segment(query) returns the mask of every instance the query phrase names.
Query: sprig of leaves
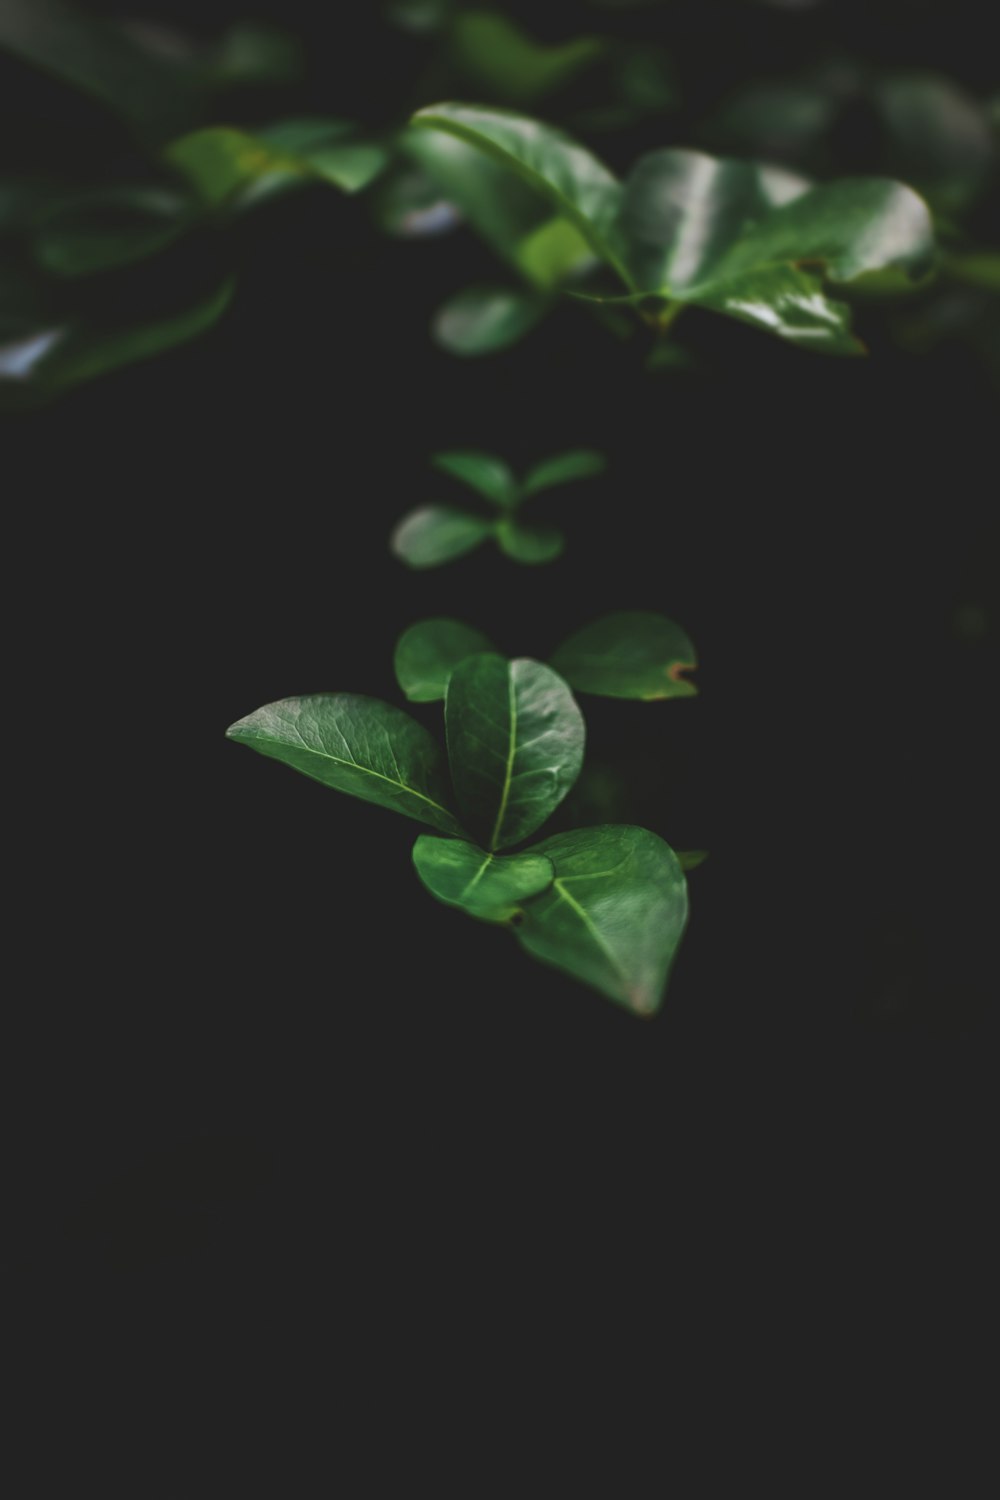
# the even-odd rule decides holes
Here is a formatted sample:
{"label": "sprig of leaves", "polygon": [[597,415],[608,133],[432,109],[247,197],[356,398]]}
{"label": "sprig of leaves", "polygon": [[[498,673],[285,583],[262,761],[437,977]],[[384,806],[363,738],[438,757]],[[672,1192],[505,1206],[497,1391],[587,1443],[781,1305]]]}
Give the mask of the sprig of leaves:
{"label": "sprig of leaves", "polygon": [[448,451],[434,455],[431,461],[435,468],[469,487],[494,510],[492,515],[477,514],[451,505],[436,504],[419,507],[404,517],[391,534],[390,545],[395,555],[412,568],[423,569],[438,566],[468,553],[490,539],[509,557],[522,564],[535,565],[550,562],[561,554],[565,546],[565,535],[555,526],[524,521],[519,512],[525,501],[547,489],[601,474],[607,465],[603,455],[593,450],[581,449],[562,452],[536,464],[518,481],[508,465],[499,457],[477,450]]}
{"label": "sprig of leaves", "polygon": [[[842,355],[862,352],[852,332],[850,307],[830,296],[827,289],[871,281],[878,272],[906,281],[924,276],[933,261],[934,237],[927,204],[906,185],[886,178],[852,178],[816,186],[806,178],[766,164],[712,157],[697,151],[666,149],[641,156],[623,183],[598,158],[556,128],[509,111],[446,102],[417,111],[410,129],[452,139],[548,206],[547,236],[557,238],[557,224],[619,283],[617,293],[590,292],[595,301],[629,304],[654,328],[664,330],[684,307],[695,306],[746,322],[801,347]],[[459,200],[464,213],[511,260],[503,203],[498,199],[470,214]],[[555,268],[545,290],[548,302],[559,288],[581,293],[587,257],[579,252]],[[465,352],[485,352],[499,346],[484,297],[478,302],[481,338],[467,334]],[[504,343],[527,330],[507,312]],[[444,311],[435,323],[440,342],[458,348],[442,323]],[[472,302],[464,308],[467,324],[474,322]],[[525,238],[514,239],[519,257]],[[461,193],[468,171],[456,182]]]}
{"label": "sprig of leaves", "polygon": [[[658,1010],[687,919],[687,888],[680,857],[656,834],[632,825],[609,824],[565,832],[513,853],[511,848],[536,834],[574,786],[583,764],[586,727],[568,682],[548,665],[528,658],[511,659],[479,648],[451,665],[444,680],[443,695],[450,788],[441,750],[426,729],[397,707],[359,694],[322,694],[285,699],[262,708],[231,725],[226,735],[335,789],[403,814],[435,830],[418,838],[412,854],[419,879],[436,899],[482,921],[509,926],[525,951],[576,978],[641,1016]],[[427,702],[431,675],[440,670],[444,636],[427,625],[450,625],[451,650],[459,655],[458,641],[481,646],[485,638],[455,622],[424,622],[402,653],[412,666],[423,650],[427,663],[421,697]]]}

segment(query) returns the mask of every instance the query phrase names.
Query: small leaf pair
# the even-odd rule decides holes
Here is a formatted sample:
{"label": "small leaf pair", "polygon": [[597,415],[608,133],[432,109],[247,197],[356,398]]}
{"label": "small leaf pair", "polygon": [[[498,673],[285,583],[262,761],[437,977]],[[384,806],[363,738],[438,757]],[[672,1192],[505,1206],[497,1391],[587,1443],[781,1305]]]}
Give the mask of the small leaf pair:
{"label": "small leaf pair", "polygon": [[[695,648],[686,633],[670,619],[650,611],[621,612],[602,617],[568,637],[553,653],[549,663],[575,691],[601,696],[652,701],[695,696],[697,688],[682,674],[697,667]],[[435,618],[415,623],[404,632],[397,644],[394,660],[396,678],[409,701],[426,702],[444,699],[451,674],[469,655],[496,650],[492,642],[479,631],[455,619]]]}
{"label": "small leaf pair", "polygon": [[490,651],[466,656],[448,675],[444,695],[448,759],[459,818],[451,807],[443,761],[434,739],[420,724],[390,704],[353,694],[320,694],[269,704],[230,727],[227,735],[336,789],[405,814],[436,830],[418,837],[413,856],[419,878],[437,899],[483,921],[509,924],[526,951],[576,977],[641,1015],[657,1010],[687,918],[686,881],[677,855],[657,835],[630,825],[606,825],[557,835],[519,853],[500,853],[534,834],[570,791],[582,768],[585,736],[584,721],[568,684],[547,665],[525,658],[510,661]]}
{"label": "small leaf pair", "polygon": [[[859,353],[862,347],[850,332],[850,308],[828,296],[824,284],[870,283],[877,272],[894,285],[921,276],[931,264],[934,246],[931,219],[924,201],[904,184],[885,178],[855,178],[816,186],[804,177],[767,164],[712,157],[693,150],[657,150],[642,156],[622,183],[594,155],[558,130],[513,112],[457,103],[444,103],[419,110],[412,127],[451,138],[462,148],[478,152],[488,166],[485,184],[500,170],[547,204],[546,243],[569,235],[578,250],[549,267],[546,292],[578,286],[587,259],[611,272],[623,290],[618,295],[596,294],[595,301],[631,304],[652,327],[664,330],[682,308],[692,305],[730,316],[803,347],[836,354]],[[519,231],[512,245],[503,235],[506,201],[500,197],[466,216],[537,286],[522,260],[527,239]],[[472,305],[463,307],[466,347],[449,336],[445,314],[438,318],[438,337],[458,352],[486,352],[501,342],[491,336],[489,300],[480,298],[478,336]],[[461,192],[470,174],[468,166],[455,180]],[[436,158],[429,162],[447,188]]]}
{"label": "small leaf pair", "polygon": [[554,526],[525,522],[518,512],[524,502],[544,490],[601,473],[606,466],[602,454],[589,450],[571,450],[538,463],[518,482],[506,462],[491,454],[473,450],[439,453],[432,458],[432,466],[470,487],[498,512],[488,517],[448,505],[429,505],[414,510],[397,525],[389,541],[395,555],[412,568],[425,569],[457,559],[491,538],[509,558],[524,564],[535,565],[552,561],[562,553],[566,542],[563,533]]}

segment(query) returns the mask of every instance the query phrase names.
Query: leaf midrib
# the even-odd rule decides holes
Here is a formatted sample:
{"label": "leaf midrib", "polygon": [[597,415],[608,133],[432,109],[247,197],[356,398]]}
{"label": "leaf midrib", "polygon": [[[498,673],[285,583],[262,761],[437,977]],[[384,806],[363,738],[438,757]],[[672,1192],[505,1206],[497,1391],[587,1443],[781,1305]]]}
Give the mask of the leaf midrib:
{"label": "leaf midrib", "polygon": [[[302,748],[308,755],[313,755],[322,760],[328,760],[338,765],[357,770],[360,774],[370,776],[394,786],[438,811],[455,823],[454,815],[446,808],[429,797],[404,783],[350,760],[338,757],[326,751],[317,750],[313,747],[303,744]],[[260,739],[272,744],[281,745],[282,741],[274,740],[264,736],[248,736],[247,739]],[[241,737],[233,735],[235,740]]]}
{"label": "leaf midrib", "polygon": [[514,760],[516,755],[517,711],[516,694],[514,688],[513,670],[508,667],[509,743],[504,778],[499,809],[490,842],[491,853],[497,848],[500,832],[505,815],[512,781]]}

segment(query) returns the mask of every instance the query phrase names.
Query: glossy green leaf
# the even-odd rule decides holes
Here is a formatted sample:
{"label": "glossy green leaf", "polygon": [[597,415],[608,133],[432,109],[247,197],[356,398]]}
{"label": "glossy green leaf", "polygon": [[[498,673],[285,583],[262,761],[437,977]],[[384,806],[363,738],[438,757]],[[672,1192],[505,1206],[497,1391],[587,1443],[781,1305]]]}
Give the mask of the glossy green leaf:
{"label": "glossy green leaf", "polygon": [[599,59],[605,45],[595,37],[581,36],[560,44],[546,45],[537,42],[505,15],[495,11],[473,10],[456,14],[450,30],[450,55],[453,65],[475,85],[477,93],[485,92],[507,104],[516,106],[530,103],[557,90]]}
{"label": "glossy green leaf", "polygon": [[606,469],[606,460],[604,455],[594,450],[581,449],[564,452],[538,463],[529,470],[522,483],[522,496],[527,497],[558,485],[595,476]]}
{"label": "glossy green leaf", "polygon": [[351,694],[318,694],[281,700],[263,707],[229,727],[226,735],[335,789],[408,816],[446,833],[460,833],[460,827],[447,806],[446,780],[440,750],[424,727],[394,706],[366,696]]}
{"label": "glossy green leaf", "polygon": [[390,539],[391,549],[400,560],[415,569],[431,568],[446,563],[471,551],[493,534],[494,522],[451,507],[434,505],[419,508],[404,518],[394,530]]}
{"label": "glossy green leaf", "polygon": [[435,618],[418,622],[408,628],[399,639],[395,650],[394,667],[398,683],[409,701],[426,702],[444,700],[448,680],[455,669],[466,657],[495,650],[492,643],[479,631],[457,620],[445,618]]}
{"label": "glossy green leaf", "polygon": [[497,543],[503,552],[514,561],[531,566],[545,564],[555,560],[565,550],[565,536],[556,526],[521,521],[512,517],[505,517],[497,523],[495,531]]}
{"label": "glossy green leaf", "polygon": [[444,452],[433,455],[431,462],[433,467],[465,483],[486,499],[503,508],[509,507],[517,498],[518,486],[508,465],[497,456],[474,450]]}
{"label": "glossy green leaf", "polygon": [[692,696],[698,689],[681,675],[698,664],[694,647],[682,628],[663,616],[652,612],[619,612],[601,618],[568,637],[551,656],[551,664],[576,691],[647,701]]}
{"label": "glossy green leaf", "polygon": [[449,299],[435,314],[432,329],[435,341],[450,352],[464,356],[480,356],[496,352],[517,343],[536,326],[548,306],[548,300],[538,294],[523,292],[513,288],[478,286],[465,289]]}
{"label": "glossy green leaf", "polygon": [[156,254],[174,242],[188,225],[187,205],[177,194],[160,188],[138,187],[108,189],[84,195],[56,206],[41,220],[34,236],[35,253],[42,267],[55,274],[68,277],[83,276],[128,265]]}
{"label": "glossy green leaf", "polygon": [[94,321],[46,327],[0,346],[0,398],[15,401],[34,394],[41,396],[57,394],[88,380],[164,352],[207,331],[227,309],[235,290],[235,280],[229,279],[203,301],[168,316],[124,326]]}
{"label": "glossy green leaf", "polygon": [[552,883],[555,871],[551,862],[544,856],[533,854],[500,855],[488,853],[466,841],[421,834],[412,852],[414,865],[423,884],[438,900],[461,909],[477,918],[504,923],[518,912],[523,902],[545,891]]}
{"label": "glossy green leaf", "polygon": [[675,854],[661,838],[641,828],[624,825],[607,825],[556,835],[533,847],[528,853],[547,856],[555,867],[555,878],[549,890],[524,904],[522,920],[513,929],[521,945],[534,956],[570,974],[638,1014],[647,1016],[658,1010],[687,919],[687,885]]}
{"label": "glossy green leaf", "polygon": [[447,685],[445,713],[449,760],[459,806],[470,830],[491,852],[514,844],[537,830],[570,790],[581,770],[585,733],[583,718],[566,683],[550,668],[526,658],[509,661],[497,655],[485,654],[465,659],[453,672]]}
{"label": "glossy green leaf", "polygon": [[555,128],[513,113],[457,103],[443,103],[419,110],[412,119],[413,126],[451,134],[504,166],[551,202],[559,215],[570,220],[598,258],[615,267],[630,286],[630,275],[619,255],[615,230],[622,188],[611,172],[592,154]]}

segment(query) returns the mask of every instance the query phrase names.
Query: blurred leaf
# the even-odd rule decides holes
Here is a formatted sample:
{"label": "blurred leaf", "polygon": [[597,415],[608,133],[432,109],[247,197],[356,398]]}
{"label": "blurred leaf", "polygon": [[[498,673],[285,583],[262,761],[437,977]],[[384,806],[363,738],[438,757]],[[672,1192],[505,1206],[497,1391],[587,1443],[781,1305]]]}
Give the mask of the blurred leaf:
{"label": "blurred leaf", "polygon": [[412,239],[432,237],[448,233],[460,226],[463,221],[458,207],[447,199],[436,182],[420,168],[408,169],[397,164],[383,179],[372,198],[377,223],[386,233],[402,238]]}
{"label": "blurred leaf", "polygon": [[513,260],[530,283],[543,290],[555,288],[571,277],[597,264],[589,245],[575,226],[565,219],[556,217],[547,220],[517,243]]}
{"label": "blurred leaf", "polygon": [[946,212],[960,212],[977,194],[984,183],[995,158],[995,144],[987,114],[977,101],[951,80],[931,73],[890,74],[876,85],[875,98],[885,120],[889,139],[888,168],[921,190],[936,207]]}
{"label": "blurred leaf", "polygon": [[255,84],[283,84],[295,81],[301,75],[303,63],[303,47],[298,37],[263,22],[238,22],[227,30],[210,55],[210,70],[213,81],[219,86]]}
{"label": "blurred leaf", "polygon": [[1000,251],[979,250],[950,253],[942,257],[941,266],[945,274],[952,279],[966,285],[1000,292]]}
{"label": "blurred leaf", "polygon": [[156,187],[122,187],[97,190],[65,201],[50,210],[39,223],[34,238],[35,252],[40,264],[53,274],[69,277],[84,276],[135,263],[161,251],[176,240],[188,226],[187,204],[176,193]]}
{"label": "blurred leaf", "polygon": [[697,868],[706,861],[709,856],[709,850],[692,850],[690,851],[677,851],[676,857],[681,868],[684,872]]}
{"label": "blurred leaf", "polygon": [[487,853],[468,842],[420,834],[413,849],[413,860],[420,880],[431,894],[445,904],[457,907],[473,917],[505,923],[517,912],[522,902],[551,887],[555,869],[546,857],[533,854],[500,855]]}
{"label": "blurred leaf", "polygon": [[197,131],[172,142],[163,153],[167,163],[184,178],[207,208],[258,201],[263,196],[314,180],[324,180],[348,192],[355,192],[372,180],[387,162],[387,154],[380,146],[346,139],[354,127],[342,120],[289,120],[256,131],[253,135],[231,127],[216,126]]}
{"label": "blurred leaf", "polygon": [[513,560],[526,565],[541,565],[555,560],[565,550],[565,536],[557,527],[535,523],[527,523],[512,517],[505,517],[496,524],[496,540],[502,551]]}
{"label": "blurred leaf", "polygon": [[594,63],[603,53],[605,44],[597,37],[581,36],[557,45],[544,45],[529,37],[517,24],[501,13],[487,10],[460,11],[455,17],[449,30],[449,54],[453,66],[474,84],[476,92],[514,106],[528,104],[554,92]]}
{"label": "blurred leaf", "polygon": [[494,455],[472,450],[443,452],[433,455],[431,462],[433,467],[469,486],[490,502],[502,508],[506,508],[514,504],[518,495],[518,486],[508,465],[501,459]]}
{"label": "blurred leaf", "polygon": [[554,835],[525,852],[549,858],[555,869],[555,880],[549,890],[525,903],[522,920],[513,928],[519,943],[532,955],[572,975],[640,1015],[652,1015],[661,1005],[665,986],[687,921],[687,886],[676,856],[663,840],[645,829],[624,825],[607,825]]}
{"label": "blurred leaf", "polygon": [[519,842],[536,831],[569,792],[582,767],[585,732],[583,719],[568,686],[551,668],[530,659],[507,660],[496,654],[482,654],[464,659],[451,674],[446,690],[445,713],[449,762],[458,805],[471,832],[491,852]]}
{"label": "blurred leaf", "polygon": [[457,820],[447,808],[447,788],[442,758],[436,743],[422,726],[397,707],[363,695],[340,693],[290,698],[266,705],[229,727],[227,737],[280,761],[334,789],[401,813],[446,833],[461,833]]}
{"label": "blurred leaf", "polygon": [[637,611],[608,614],[573,634],[552,653],[551,664],[576,691],[647,701],[693,696],[698,689],[680,674],[697,666],[696,650],[685,632],[673,622],[657,613]]}
{"label": "blurred leaf", "polygon": [[513,113],[454,103],[442,103],[417,111],[411,122],[413,126],[452,135],[498,162],[553,204],[559,215],[571,221],[597,257],[616,268],[628,285],[630,278],[617,253],[614,231],[621,193],[620,185],[611,172],[592,154],[555,128]]}
{"label": "blurred leaf", "polygon": [[4,0],[0,8],[0,46],[101,101],[147,137],[160,139],[183,127],[197,102],[189,80],[159,59],[155,58],[112,24],[89,16],[66,0]]}
{"label": "blurred leaf", "polygon": [[537,325],[549,303],[541,294],[494,286],[475,286],[457,293],[438,309],[433,321],[433,333],[436,341],[452,353],[467,356],[485,355],[506,348],[519,341]]}
{"label": "blurred leaf", "polygon": [[529,497],[552,487],[595,476],[603,472],[606,467],[606,460],[603,454],[594,450],[570,450],[549,458],[533,466],[526,475],[521,485],[522,497]]}
{"label": "blurred leaf", "polygon": [[415,623],[404,632],[397,643],[394,658],[394,668],[398,683],[409,701],[426,702],[443,700],[450,675],[465,657],[494,650],[493,644],[479,631],[457,620],[445,618],[434,618]]}
{"label": "blurred leaf", "polygon": [[463,219],[473,226],[495,253],[512,265],[517,265],[519,248],[536,228],[550,219],[546,206],[535,193],[503,166],[484,156],[480,150],[445,133],[411,128],[401,136],[400,145],[405,155],[416,163],[435,185],[445,200],[453,205]]}
{"label": "blurred leaf", "polygon": [[235,279],[228,279],[209,297],[179,312],[121,326],[92,319],[46,327],[0,347],[0,401],[21,403],[24,397],[54,395],[93,378],[166,351],[197,336],[211,327],[228,307],[235,289]]}
{"label": "blurred leaf", "polygon": [[468,553],[493,534],[493,522],[450,507],[435,505],[413,510],[393,531],[389,544],[396,556],[412,568],[420,569],[438,566]]}
{"label": "blurred leaf", "polygon": [[442,27],[454,9],[455,0],[386,0],[385,8],[388,18],[402,29],[418,34],[436,31]]}

